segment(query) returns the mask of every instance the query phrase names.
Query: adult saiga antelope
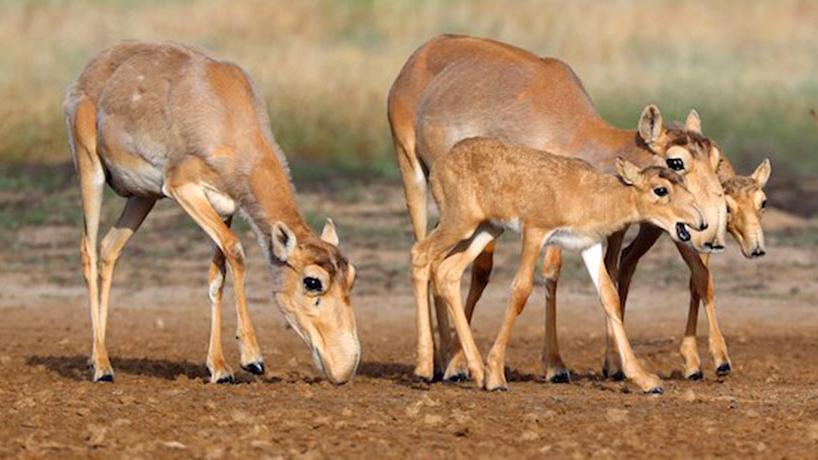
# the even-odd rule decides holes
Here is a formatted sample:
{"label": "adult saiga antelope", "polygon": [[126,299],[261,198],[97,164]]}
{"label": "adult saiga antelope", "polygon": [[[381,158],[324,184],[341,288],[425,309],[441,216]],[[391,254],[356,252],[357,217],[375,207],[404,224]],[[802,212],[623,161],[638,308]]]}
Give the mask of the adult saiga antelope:
{"label": "adult saiga antelope", "polygon": [[[515,320],[524,307],[532,288],[535,263],[544,244],[579,250],[598,293],[615,338],[626,375],[647,392],[662,393],[659,377],[645,371],[634,356],[621,321],[617,291],[604,264],[603,243],[605,238],[630,223],[646,221],[670,233],[675,240],[685,243],[690,240],[689,228],[704,230],[707,224],[692,195],[684,186],[681,177],[666,167],[649,167],[641,170],[625,160],[617,160],[616,167],[619,177],[602,174],[583,160],[554,155],[521,146],[511,146],[488,138],[473,138],[458,142],[450,153],[436,163],[430,177],[432,192],[440,212],[439,226],[412,248],[412,269],[418,307],[427,310],[429,277],[445,302],[464,350],[469,370],[477,385],[490,390],[506,389],[504,372],[505,352]],[[521,262],[511,288],[511,297],[499,334],[488,356],[485,382],[482,359],[473,340],[460,298],[460,283],[463,271],[505,227],[522,232]]]}
{"label": "adult saiga antelope", "polygon": [[[603,170],[612,171],[615,158],[621,156],[639,166],[668,165],[683,177],[687,188],[696,198],[709,225],[707,231],[693,231],[690,251],[714,252],[723,249],[726,217],[723,191],[715,171],[720,159],[718,146],[700,134],[698,116],[693,110],[683,127],[666,127],[658,107],[645,106],[635,131],[614,128],[600,117],[578,78],[568,65],[556,59],[539,57],[527,51],[492,40],[444,34],[429,41],[413,53],[394,82],[388,97],[388,114],[411,220],[417,241],[422,240],[427,230],[427,178],[435,163],[458,141],[472,136],[488,136],[512,143],[583,159]],[[434,346],[429,312],[418,310],[418,342],[416,374],[424,378],[433,378]],[[475,261],[465,311],[469,318],[488,280],[492,265],[493,242]],[[548,247],[545,256],[545,272],[547,291],[546,324],[553,324],[555,317],[555,295],[561,260],[559,247]],[[548,337],[545,349],[547,375],[550,380],[567,380],[568,373],[559,359],[555,341]],[[614,277],[624,234],[624,229],[609,237],[606,264]],[[458,354],[446,370],[446,378],[463,374],[462,355]],[[445,348],[449,331],[445,324],[441,329],[441,348]],[[615,363],[616,350],[609,346],[606,360]],[[438,318],[445,321],[445,314],[438,308]]]}
{"label": "adult saiga antelope", "polygon": [[[226,266],[230,267],[234,282],[241,367],[257,375],[264,372],[263,360],[249,316],[244,290],[244,251],[230,224],[235,211],[242,211],[251,223],[273,272],[272,292],[287,320],[311,349],[316,367],[333,383],[343,383],[353,376],[361,356],[354,314],[349,298],[356,271],[339,250],[335,225],[328,219],[320,237],[312,232],[298,210],[285,157],[272,136],[264,103],[248,76],[239,66],[210,58],[198,50],[181,45],[124,42],[98,54],[67,91],[65,107],[71,149],[80,182],[84,221],[81,246],[84,273],[89,293],[93,331],[93,381],[112,381],[113,372],[105,345],[105,337],[111,282],[117,258],[159,198],[169,197],[176,201],[217,245],[210,267],[209,293],[212,304],[212,321],[207,363],[212,382],[230,382],[234,374],[224,359],[221,343],[221,306]],[[98,258],[97,237],[104,183],[128,200],[120,217],[102,241]]]}

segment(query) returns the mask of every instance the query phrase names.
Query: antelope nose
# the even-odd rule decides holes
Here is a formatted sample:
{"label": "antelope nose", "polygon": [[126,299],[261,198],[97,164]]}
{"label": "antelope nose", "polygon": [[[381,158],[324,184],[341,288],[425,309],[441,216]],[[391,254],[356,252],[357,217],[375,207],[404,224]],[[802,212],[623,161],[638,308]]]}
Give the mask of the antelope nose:
{"label": "antelope nose", "polygon": [[761,257],[765,255],[766,253],[766,251],[760,248],[756,248],[751,252],[751,256],[754,257]]}

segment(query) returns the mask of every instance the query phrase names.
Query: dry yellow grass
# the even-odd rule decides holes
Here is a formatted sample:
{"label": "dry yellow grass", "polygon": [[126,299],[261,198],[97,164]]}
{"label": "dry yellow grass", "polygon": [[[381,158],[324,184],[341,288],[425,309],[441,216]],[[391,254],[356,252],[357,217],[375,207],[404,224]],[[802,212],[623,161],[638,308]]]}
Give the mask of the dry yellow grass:
{"label": "dry yellow grass", "polygon": [[656,101],[670,118],[680,119],[691,106],[700,109],[706,131],[739,160],[752,160],[771,153],[779,162],[815,171],[818,134],[807,110],[818,104],[818,2],[789,0],[659,1],[358,1],[120,1],[0,1],[0,43],[4,43],[0,65],[0,161],[63,161],[68,158],[61,106],[63,89],[93,54],[122,39],[173,40],[199,45],[248,69],[268,101],[275,134],[296,164],[311,159],[352,168],[392,169],[391,149],[385,115],[385,96],[402,63],[419,44],[441,32],[455,32],[494,37],[543,54],[560,57],[573,64],[605,116],[621,126],[632,126],[643,104]]}

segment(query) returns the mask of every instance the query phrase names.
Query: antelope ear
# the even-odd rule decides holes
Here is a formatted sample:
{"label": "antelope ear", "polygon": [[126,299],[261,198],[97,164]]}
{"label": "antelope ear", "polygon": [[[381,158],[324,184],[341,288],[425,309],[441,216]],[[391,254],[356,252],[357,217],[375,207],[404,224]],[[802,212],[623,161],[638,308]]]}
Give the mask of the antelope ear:
{"label": "antelope ear", "polygon": [[721,159],[721,154],[719,149],[715,146],[711,146],[711,148],[708,154],[710,163],[714,170],[718,170]]}
{"label": "antelope ear", "polygon": [[685,130],[688,131],[694,132],[698,134],[702,134],[701,127],[701,121],[700,117],[698,113],[695,109],[691,109],[687,117],[685,124]]}
{"label": "antelope ear", "polygon": [[275,258],[281,262],[285,262],[294,254],[297,244],[296,236],[294,234],[283,222],[277,221],[272,226],[270,251]]}
{"label": "antelope ear", "polygon": [[327,218],[320,237],[322,240],[336,247],[339,243],[339,239],[336,230],[335,224],[331,218]]}
{"label": "antelope ear", "polygon": [[350,290],[352,289],[355,283],[357,276],[357,272],[355,266],[350,263],[348,266],[347,280],[347,284]]}
{"label": "antelope ear", "polygon": [[641,183],[642,178],[640,169],[632,163],[618,156],[615,163],[615,168],[618,175],[625,184],[631,186]]}
{"label": "antelope ear", "polygon": [[751,176],[756,182],[760,188],[764,188],[768,181],[770,177],[771,173],[771,164],[769,159],[765,159],[756,169]]}
{"label": "antelope ear", "polygon": [[657,106],[651,104],[645,107],[642,112],[638,124],[638,132],[643,141],[649,145],[649,146],[658,140],[664,130],[663,123],[663,118],[661,113]]}

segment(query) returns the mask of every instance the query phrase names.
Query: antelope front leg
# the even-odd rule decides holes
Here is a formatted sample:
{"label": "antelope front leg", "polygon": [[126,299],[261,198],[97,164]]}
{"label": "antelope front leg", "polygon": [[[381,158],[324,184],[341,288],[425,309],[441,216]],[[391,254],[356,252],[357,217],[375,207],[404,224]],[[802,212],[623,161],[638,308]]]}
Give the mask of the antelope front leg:
{"label": "antelope front leg", "polygon": [[184,181],[183,167],[172,172],[169,189],[171,195],[210,237],[218,246],[225,257],[233,276],[237,315],[238,317],[237,338],[240,342],[241,367],[254,374],[264,374],[263,360],[248,313],[244,288],[244,273],[245,269],[243,249],[239,240],[211,206],[200,186],[187,182],[175,183],[177,174]]}
{"label": "antelope front leg", "polygon": [[523,236],[523,246],[520,266],[512,284],[510,302],[506,310],[503,323],[493,346],[489,353],[487,361],[487,374],[486,389],[490,391],[501,390],[507,390],[507,382],[505,376],[505,356],[513,325],[524,307],[532,290],[534,272],[537,258],[541,249],[544,236],[544,232],[539,230],[526,230]]}
{"label": "antelope front leg", "polygon": [[545,342],[543,354],[547,380],[552,383],[570,383],[570,372],[564,364],[560,356],[557,337],[556,296],[557,287],[561,270],[561,250],[558,246],[550,245],[546,247],[543,265],[543,275],[545,279],[546,295],[545,326]]}
{"label": "antelope front leg", "polygon": [[[215,247],[209,270],[209,295],[211,302],[211,327],[207,361],[207,366],[209,370],[211,383],[234,383],[234,375],[232,370],[226,362],[223,354],[221,328],[221,309],[226,272],[225,256],[219,248]],[[224,222],[229,227],[231,219],[229,218]]]}
{"label": "antelope front leg", "polygon": [[697,324],[700,299],[692,276],[689,284],[690,298],[690,302],[685,334],[680,347],[680,353],[683,359],[685,377],[690,380],[700,380],[703,378],[697,344]]}
{"label": "antelope front leg", "polygon": [[635,356],[629,342],[624,329],[619,307],[619,296],[604,264],[602,243],[599,243],[583,251],[582,258],[599,294],[601,302],[613,332],[625,376],[638,385],[644,392],[658,394],[663,392],[660,379],[655,375],[645,371]]}
{"label": "antelope front leg", "polygon": [[[642,224],[639,228],[639,233],[630,245],[621,252],[620,263],[617,271],[618,289],[621,317],[624,322],[626,308],[630,285],[634,275],[636,267],[639,261],[653,246],[663,232],[657,227],[647,224]],[[603,375],[619,379],[624,378],[621,363],[614,347],[614,339],[612,326],[606,321],[607,333],[606,356],[603,366]],[[611,250],[606,254],[611,256]]]}
{"label": "antelope front leg", "polygon": [[731,362],[729,357],[725,340],[718,324],[714,299],[714,284],[711,271],[709,269],[709,255],[705,254],[700,254],[703,269],[707,273],[704,277],[704,286],[698,291],[704,300],[705,311],[708,319],[709,329],[709,347],[714,363],[717,375],[722,376],[730,374],[732,370]]}
{"label": "antelope front leg", "polygon": [[[724,376],[731,372],[732,366],[729,358],[725,341],[719,327],[716,315],[714,299],[714,285],[712,274],[709,269],[709,254],[698,254],[686,246],[677,244],[678,249],[691,271],[691,315],[693,311],[693,301],[696,300],[696,313],[698,309],[699,299],[703,300],[709,324],[709,346],[714,362],[717,375]],[[686,368],[689,361],[697,366],[699,360],[697,351],[694,358],[692,352],[685,356]],[[688,318],[688,328],[693,328],[693,335],[695,338],[695,323],[691,327],[690,322],[695,320]],[[689,341],[687,336],[685,340]],[[699,374],[701,374],[699,365]]]}

